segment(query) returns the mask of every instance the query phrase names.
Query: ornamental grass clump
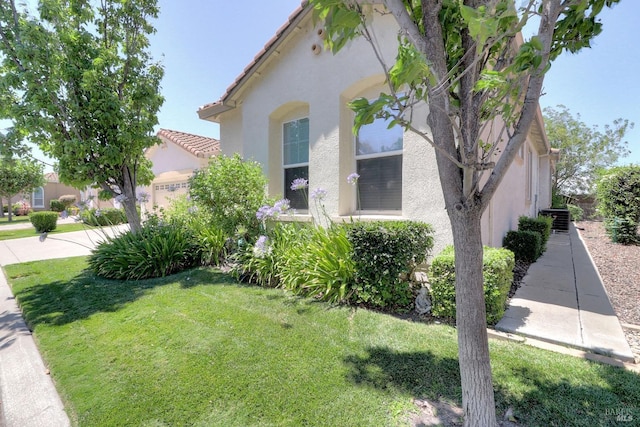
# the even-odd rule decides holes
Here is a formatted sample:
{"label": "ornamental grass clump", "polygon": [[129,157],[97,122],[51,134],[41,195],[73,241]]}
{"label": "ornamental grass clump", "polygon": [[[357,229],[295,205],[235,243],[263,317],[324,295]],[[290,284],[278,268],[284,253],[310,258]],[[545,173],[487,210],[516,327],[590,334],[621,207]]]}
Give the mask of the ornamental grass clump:
{"label": "ornamental grass clump", "polygon": [[141,230],[134,234],[130,232],[124,233],[99,244],[93,251],[88,260],[90,269],[98,276],[109,279],[124,280],[139,280],[167,276],[199,265],[201,258],[201,248],[197,241],[193,232],[186,227],[176,223],[163,224],[150,221],[143,226]]}

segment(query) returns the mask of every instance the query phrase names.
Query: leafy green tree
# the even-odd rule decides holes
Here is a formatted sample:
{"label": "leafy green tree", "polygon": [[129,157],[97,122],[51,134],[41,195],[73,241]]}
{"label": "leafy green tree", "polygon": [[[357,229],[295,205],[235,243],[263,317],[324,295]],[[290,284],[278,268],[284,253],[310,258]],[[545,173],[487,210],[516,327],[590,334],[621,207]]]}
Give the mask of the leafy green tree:
{"label": "leafy green tree", "polygon": [[145,149],[157,143],[153,128],[157,123],[157,113],[164,100],[158,92],[164,69],[150,58],[148,36],[155,31],[149,21],[159,15],[156,0],[103,0],[99,2],[55,0],[39,0],[37,14],[31,14],[26,8],[18,9],[15,0],[0,1],[0,101],[2,118],[13,119],[15,131],[37,144],[44,152],[57,160],[60,180],[79,189],[93,184],[122,202],[132,230],[140,230],[140,218],[136,208],[136,184],[149,184],[152,178],[150,164],[143,154]]}
{"label": "leafy green tree", "polygon": [[17,194],[24,192],[31,192],[38,187],[44,185],[43,166],[37,162],[12,158],[8,157],[3,157],[0,161],[0,199],[5,198],[8,203],[8,221],[12,221],[12,198]]}
{"label": "leafy green tree", "polygon": [[[354,0],[311,0],[316,18],[324,21],[327,36],[325,41],[333,52],[338,52],[353,38],[362,37],[369,42],[387,77],[388,91],[376,100],[357,99],[350,104],[356,114],[354,130],[378,117],[386,118],[419,135],[434,148],[445,204],[450,220],[455,252],[457,324],[463,408],[466,426],[496,426],[495,404],[487,336],[482,271],[481,217],[524,141],[535,118],[545,74],[553,60],[566,50],[575,52],[587,46],[602,29],[597,17],[603,7],[615,4],[618,0],[530,0],[518,11],[513,0],[383,0],[385,8]],[[399,27],[397,56],[394,64],[386,64],[371,24],[379,13],[391,13]],[[427,124],[429,131],[411,121],[413,108],[427,104],[428,109]],[[536,16],[538,22],[536,35],[525,41],[519,40],[519,33],[529,18]],[[503,121],[505,125],[492,134],[501,135],[493,140],[483,140],[482,135],[487,126],[498,126]]]}
{"label": "leafy green tree", "polygon": [[544,109],[544,119],[547,136],[552,147],[560,149],[560,157],[556,164],[552,185],[554,194],[572,195],[585,194],[593,194],[595,181],[599,170],[606,169],[614,165],[622,158],[630,153],[627,147],[628,142],[623,140],[628,130],[632,129],[634,125],[627,120],[617,119],[610,125],[605,125],[603,133],[596,126],[590,127],[580,120],[580,114],[574,116],[564,105],[559,105],[555,108],[548,107]]}

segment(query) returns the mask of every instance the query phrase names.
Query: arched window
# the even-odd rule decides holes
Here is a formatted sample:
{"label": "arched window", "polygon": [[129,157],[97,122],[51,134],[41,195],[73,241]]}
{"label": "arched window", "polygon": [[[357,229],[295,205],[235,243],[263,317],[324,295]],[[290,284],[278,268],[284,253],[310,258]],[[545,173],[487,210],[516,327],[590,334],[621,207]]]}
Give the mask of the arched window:
{"label": "arched window", "polygon": [[35,208],[44,208],[44,188],[42,187],[38,187],[33,191],[32,196],[32,207]]}

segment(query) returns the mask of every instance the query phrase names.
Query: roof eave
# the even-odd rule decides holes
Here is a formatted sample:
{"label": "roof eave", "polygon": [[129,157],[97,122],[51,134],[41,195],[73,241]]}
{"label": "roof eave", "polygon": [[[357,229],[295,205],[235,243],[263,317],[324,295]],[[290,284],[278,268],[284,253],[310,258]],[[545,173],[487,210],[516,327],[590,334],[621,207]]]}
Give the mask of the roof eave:
{"label": "roof eave", "polygon": [[233,109],[236,107],[236,103],[232,101],[219,101],[214,103],[206,105],[200,108],[197,112],[200,119],[218,123],[218,116],[223,113]]}

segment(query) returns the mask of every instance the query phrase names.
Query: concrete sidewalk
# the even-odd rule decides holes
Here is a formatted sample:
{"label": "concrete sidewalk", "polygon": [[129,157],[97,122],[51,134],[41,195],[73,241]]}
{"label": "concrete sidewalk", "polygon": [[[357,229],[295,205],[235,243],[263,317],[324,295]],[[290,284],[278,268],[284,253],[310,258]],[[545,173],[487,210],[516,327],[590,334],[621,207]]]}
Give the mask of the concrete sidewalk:
{"label": "concrete sidewalk", "polygon": [[496,326],[496,330],[512,333],[605,355],[627,362],[634,363],[634,358],[619,321],[612,307],[599,274],[581,238],[572,223],[569,233],[552,234],[547,245],[547,250],[537,262],[531,265],[522,285],[511,300],[503,318]]}
{"label": "concrete sidewalk", "polygon": [[[38,350],[32,335],[24,321],[2,269],[0,273],[0,427],[65,427],[70,425],[69,419],[51,378]],[[87,230],[53,235],[41,242],[38,236],[26,238],[0,241],[0,266],[38,260],[88,255],[97,242],[104,239],[103,231]],[[104,229],[110,235],[126,230],[128,225]],[[23,224],[21,228],[30,228],[31,224]]]}

